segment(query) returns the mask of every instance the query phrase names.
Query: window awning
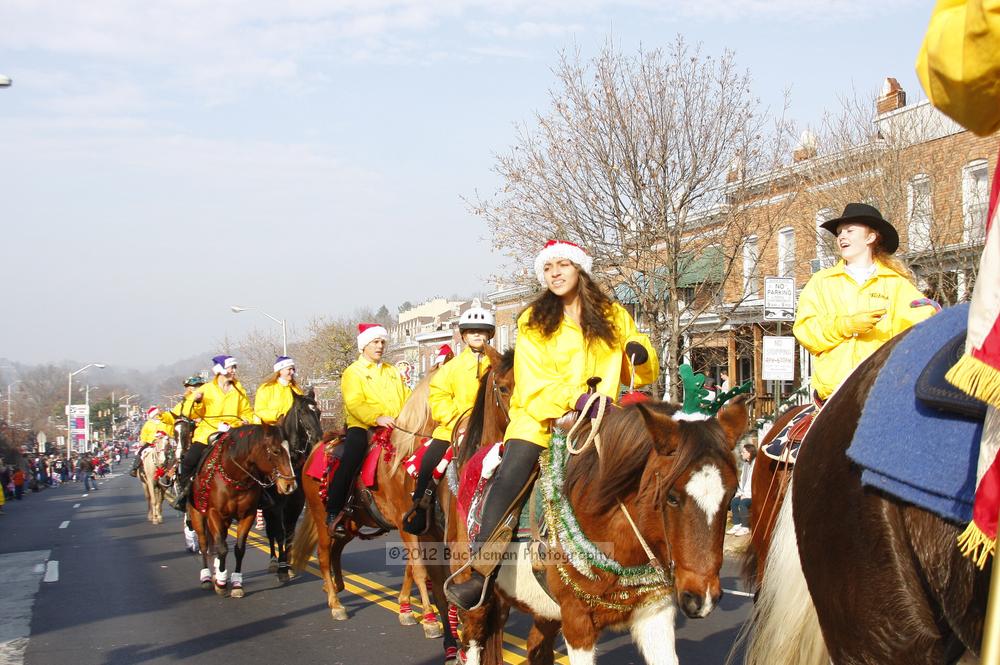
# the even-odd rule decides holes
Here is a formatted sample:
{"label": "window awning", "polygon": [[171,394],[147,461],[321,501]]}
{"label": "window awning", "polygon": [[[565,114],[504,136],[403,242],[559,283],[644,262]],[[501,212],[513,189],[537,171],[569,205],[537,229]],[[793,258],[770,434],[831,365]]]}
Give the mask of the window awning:
{"label": "window awning", "polygon": [[688,288],[704,283],[719,283],[723,280],[725,261],[725,254],[720,246],[710,246],[699,252],[682,254],[678,259],[678,267],[679,275],[677,287],[682,288]]}

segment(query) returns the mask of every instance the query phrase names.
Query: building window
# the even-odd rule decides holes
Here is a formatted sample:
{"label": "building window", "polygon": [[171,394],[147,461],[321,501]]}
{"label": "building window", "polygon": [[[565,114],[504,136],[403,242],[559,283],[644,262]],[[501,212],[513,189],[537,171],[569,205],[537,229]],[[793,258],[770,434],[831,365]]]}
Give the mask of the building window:
{"label": "building window", "polygon": [[970,161],[963,169],[963,240],[968,243],[980,243],[984,241],[988,210],[989,195],[988,162],[984,159]]}
{"label": "building window", "polygon": [[794,229],[790,228],[786,228],[779,231],[778,240],[778,262],[777,271],[779,277],[794,277],[795,269],[795,244]]}
{"label": "building window", "polygon": [[816,227],[816,258],[820,269],[828,268],[832,266],[836,263],[838,254],[836,247],[836,236],[821,227],[822,224],[837,217],[837,212],[829,208],[824,208],[817,212],[815,217]]}
{"label": "building window", "polygon": [[743,295],[750,298],[759,296],[759,278],[758,274],[759,254],[758,240],[757,236],[750,236],[745,240],[743,248]]}
{"label": "building window", "polygon": [[931,178],[925,174],[918,174],[911,179],[908,186],[908,224],[909,252],[919,252],[931,249],[932,202],[931,195]]}

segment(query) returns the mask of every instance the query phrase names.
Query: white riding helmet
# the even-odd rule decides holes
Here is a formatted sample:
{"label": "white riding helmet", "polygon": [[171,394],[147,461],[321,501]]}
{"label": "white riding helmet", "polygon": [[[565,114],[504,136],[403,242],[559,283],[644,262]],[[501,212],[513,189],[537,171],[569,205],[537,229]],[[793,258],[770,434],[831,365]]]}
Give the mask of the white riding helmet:
{"label": "white riding helmet", "polygon": [[459,331],[464,332],[468,330],[486,330],[491,337],[495,332],[495,318],[493,312],[482,307],[479,300],[475,299],[469,309],[462,313],[459,320]]}

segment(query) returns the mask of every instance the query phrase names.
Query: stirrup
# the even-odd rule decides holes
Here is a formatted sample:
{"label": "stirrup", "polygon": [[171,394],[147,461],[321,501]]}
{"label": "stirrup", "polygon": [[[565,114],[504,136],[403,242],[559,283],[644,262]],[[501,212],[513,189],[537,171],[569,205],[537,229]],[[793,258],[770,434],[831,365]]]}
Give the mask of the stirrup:
{"label": "stirrup", "polygon": [[444,581],[443,588],[446,598],[450,603],[465,611],[473,611],[482,607],[489,595],[490,587],[493,582],[493,575],[483,577],[484,580],[480,596],[476,604],[470,607],[464,607],[458,598],[452,593],[451,588],[456,576],[462,573],[473,569],[471,558]]}

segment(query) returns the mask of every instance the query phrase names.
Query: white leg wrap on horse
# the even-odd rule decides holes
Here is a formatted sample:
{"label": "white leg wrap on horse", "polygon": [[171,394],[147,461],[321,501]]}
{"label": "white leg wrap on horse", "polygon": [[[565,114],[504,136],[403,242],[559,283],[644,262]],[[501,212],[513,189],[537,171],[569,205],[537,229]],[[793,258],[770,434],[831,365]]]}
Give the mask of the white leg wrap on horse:
{"label": "white leg wrap on horse", "polygon": [[194,548],[198,546],[197,536],[196,532],[191,529],[187,528],[185,523],[184,530],[184,535],[186,544],[188,548]]}
{"label": "white leg wrap on horse", "polygon": [[215,577],[215,581],[218,586],[226,586],[228,579],[229,575],[229,571],[216,571]]}
{"label": "white leg wrap on horse", "polygon": [[200,572],[200,581],[203,582],[211,581],[212,577],[211,570],[207,568],[203,568]]}
{"label": "white leg wrap on horse", "polygon": [[568,644],[566,644],[567,654],[569,658],[570,665],[595,665],[595,651],[593,648],[587,649],[575,649]]}
{"label": "white leg wrap on horse", "polygon": [[242,573],[238,573],[234,572],[231,577],[231,585],[234,587],[242,587],[242,583],[243,579]]}
{"label": "white leg wrap on horse", "polygon": [[642,608],[633,613],[631,621],[630,630],[634,642],[649,665],[677,665],[679,661],[677,655],[675,645],[675,621],[676,611],[673,601]]}

